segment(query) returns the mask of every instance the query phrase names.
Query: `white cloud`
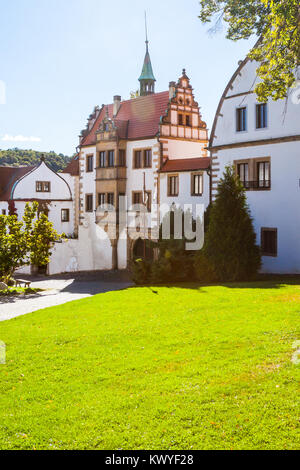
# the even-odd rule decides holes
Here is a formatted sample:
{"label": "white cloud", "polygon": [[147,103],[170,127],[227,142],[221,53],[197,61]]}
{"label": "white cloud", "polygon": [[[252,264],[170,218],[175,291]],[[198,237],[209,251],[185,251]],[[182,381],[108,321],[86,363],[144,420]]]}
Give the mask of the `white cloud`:
{"label": "white cloud", "polygon": [[2,139],[2,141],[7,142],[41,142],[41,138],[37,137],[32,136],[28,137],[21,135],[11,136],[13,135],[6,134]]}

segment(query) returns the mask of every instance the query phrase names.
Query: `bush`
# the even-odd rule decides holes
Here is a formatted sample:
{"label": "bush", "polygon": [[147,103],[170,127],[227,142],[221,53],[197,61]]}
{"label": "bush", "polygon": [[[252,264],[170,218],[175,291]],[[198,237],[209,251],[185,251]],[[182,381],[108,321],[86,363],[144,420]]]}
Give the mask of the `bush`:
{"label": "bush", "polygon": [[196,276],[199,281],[204,282],[213,283],[218,281],[218,276],[215,268],[209,259],[202,250],[195,257],[195,270]]}
{"label": "bush", "polygon": [[131,271],[132,279],[136,284],[141,285],[149,283],[151,276],[151,263],[146,260],[141,259],[137,259],[131,263]]}

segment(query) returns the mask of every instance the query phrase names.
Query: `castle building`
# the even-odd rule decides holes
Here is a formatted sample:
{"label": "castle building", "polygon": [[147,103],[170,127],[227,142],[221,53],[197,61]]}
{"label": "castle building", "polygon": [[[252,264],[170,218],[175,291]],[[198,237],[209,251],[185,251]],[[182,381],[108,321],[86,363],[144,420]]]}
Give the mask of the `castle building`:
{"label": "castle building", "polygon": [[221,97],[214,121],[209,145],[212,161],[212,194],[216,194],[218,182],[227,164],[235,165],[236,171],[245,187],[249,206],[254,223],[258,243],[261,247],[263,258],[262,271],[268,273],[300,273],[300,219],[298,207],[298,199],[300,195],[300,168],[299,163],[300,121],[299,88],[291,91],[287,100],[274,101],[270,100],[265,103],[259,103],[254,92],[254,86],[257,82],[257,63],[248,59],[241,62]]}
{"label": "castle building", "polygon": [[117,94],[111,104],[96,107],[90,116],[85,130],[81,132],[78,150],[79,158],[79,240],[85,245],[86,253],[83,269],[125,269],[133,256],[137,241],[117,231],[117,237],[113,242],[104,236],[97,222],[97,207],[103,204],[110,204],[119,210],[120,196],[126,196],[128,207],[132,204],[146,204],[149,214],[154,206],[166,204],[179,206],[183,208],[185,204],[203,204],[206,208],[209,203],[210,187],[210,160],[207,155],[208,135],[207,127],[201,116],[198,103],[194,99],[193,90],[185,70],[177,82],[171,82],[167,91],[156,93],[154,76],[149,51],[148,40],[146,40],[146,53],[140,79],[140,94],[137,98],[123,101]]}

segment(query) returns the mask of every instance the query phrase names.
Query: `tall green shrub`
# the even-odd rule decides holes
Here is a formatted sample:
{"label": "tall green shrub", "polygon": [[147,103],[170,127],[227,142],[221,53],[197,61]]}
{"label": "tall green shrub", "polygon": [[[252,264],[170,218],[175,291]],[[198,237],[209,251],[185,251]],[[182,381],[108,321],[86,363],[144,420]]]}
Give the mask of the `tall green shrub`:
{"label": "tall green shrub", "polygon": [[206,261],[208,265],[207,270],[215,280],[224,281],[231,281],[252,279],[257,273],[261,265],[261,259],[260,250],[256,243],[256,237],[250,212],[247,203],[245,189],[237,176],[236,176],[234,167],[228,165],[219,184],[216,199],[211,209],[209,226],[206,235],[204,249],[196,257],[195,267],[199,278],[202,278],[203,265]]}

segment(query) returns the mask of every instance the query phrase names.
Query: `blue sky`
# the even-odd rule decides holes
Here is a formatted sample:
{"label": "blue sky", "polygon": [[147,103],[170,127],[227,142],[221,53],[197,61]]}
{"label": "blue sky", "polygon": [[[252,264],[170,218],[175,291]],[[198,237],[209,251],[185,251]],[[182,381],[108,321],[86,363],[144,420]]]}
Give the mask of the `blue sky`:
{"label": "blue sky", "polygon": [[[0,0],[0,148],[5,149],[15,147],[60,152],[72,155],[78,142],[78,136],[94,106],[110,103],[114,95],[118,94],[128,100],[131,91],[136,90],[145,52],[144,10],[147,9],[151,60],[157,81],[156,91],[166,90],[170,81],[177,80],[185,66],[197,99],[202,109],[203,118],[211,127],[217,105],[225,86],[235,70],[239,60],[243,59],[255,40],[234,43],[225,39],[225,31],[212,35],[208,34],[208,25],[202,25],[198,17],[200,9],[198,0],[109,0]],[[3,102],[3,82],[6,89],[6,104],[1,104],[1,84]]]}

